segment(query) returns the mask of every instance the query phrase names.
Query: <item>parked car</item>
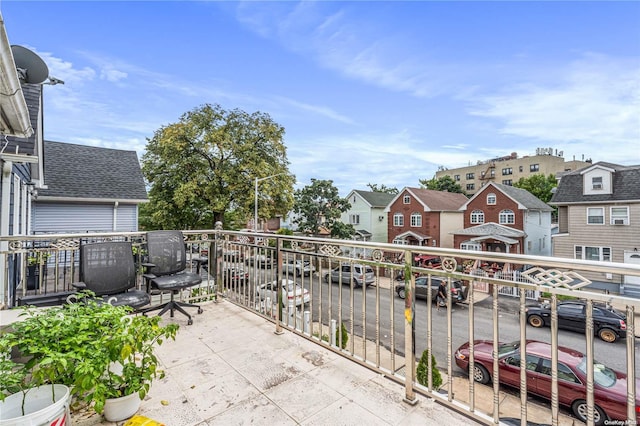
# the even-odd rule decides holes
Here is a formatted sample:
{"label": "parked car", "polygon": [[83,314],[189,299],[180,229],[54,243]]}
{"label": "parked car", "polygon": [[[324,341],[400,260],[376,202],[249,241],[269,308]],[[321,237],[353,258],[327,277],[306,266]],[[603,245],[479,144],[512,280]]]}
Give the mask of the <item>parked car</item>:
{"label": "parked car", "polygon": [[[624,313],[617,311],[602,304],[594,304],[592,312],[594,331],[603,341],[612,343],[621,338],[626,338],[626,317]],[[586,303],[582,301],[566,301],[558,303],[557,307],[558,319],[558,328],[585,333],[586,324]],[[551,306],[547,303],[534,306],[527,306],[525,309],[528,323],[534,327],[551,326]]]}
{"label": "parked car", "polygon": [[[559,403],[570,408],[581,421],[586,422],[587,412],[587,355],[572,349],[558,346],[558,393]],[[607,424],[609,420],[627,421],[626,399],[627,395],[627,375],[614,370],[594,360],[594,422],[599,426]],[[527,392],[551,400],[551,353],[552,349],[550,344],[533,340],[526,340]],[[518,388],[520,384],[520,340],[509,343],[500,343],[498,351],[499,383]],[[489,340],[476,340],[474,344],[474,369],[472,376],[475,381],[485,384],[492,380],[493,364],[493,342]],[[458,348],[455,353],[455,361],[458,366],[469,374],[469,341]],[[640,404],[640,393],[636,393],[636,413]],[[640,378],[637,377],[635,389],[640,389]]]}
{"label": "parked car", "polygon": [[315,268],[310,261],[304,260],[298,260],[290,259],[285,262],[283,262],[282,271],[285,274],[290,275],[294,275],[298,277],[303,276],[310,276],[315,272]]}
{"label": "parked car", "polygon": [[[416,298],[427,299],[428,295],[428,276],[421,276],[415,279],[415,294]],[[454,303],[463,302],[466,298],[466,293],[462,281],[454,280],[451,287],[452,299]],[[439,284],[444,281],[445,285],[447,285],[446,278],[435,276],[431,276],[431,296],[432,302],[436,302]],[[405,299],[405,283],[404,282],[396,284],[395,289],[397,294],[401,299]]]}
{"label": "parked car", "polygon": [[277,302],[277,287],[279,286],[282,291],[283,302],[289,306],[299,306],[304,305],[310,302],[310,295],[308,290],[295,283],[293,280],[287,279],[282,279],[258,285],[257,290],[260,300],[265,300],[268,296],[274,304]]}
{"label": "parked car", "polygon": [[231,284],[235,284],[247,282],[249,278],[249,273],[241,266],[229,266],[225,268],[223,274],[224,274],[223,278],[225,285],[229,286]]}
{"label": "parked car", "polygon": [[242,254],[240,250],[224,250],[223,253],[223,260],[231,262],[242,262],[243,258]]}
{"label": "parked car", "polygon": [[372,267],[359,264],[353,264],[347,263],[332,269],[329,273],[325,274],[324,280],[328,283],[331,282],[341,282],[344,284],[350,285],[353,279],[354,286],[361,286],[364,284],[368,286],[375,282],[375,275]]}
{"label": "parked car", "polygon": [[256,265],[261,268],[271,268],[272,265],[271,258],[267,256],[262,254],[261,254],[250,256],[246,259],[246,263],[251,266]]}

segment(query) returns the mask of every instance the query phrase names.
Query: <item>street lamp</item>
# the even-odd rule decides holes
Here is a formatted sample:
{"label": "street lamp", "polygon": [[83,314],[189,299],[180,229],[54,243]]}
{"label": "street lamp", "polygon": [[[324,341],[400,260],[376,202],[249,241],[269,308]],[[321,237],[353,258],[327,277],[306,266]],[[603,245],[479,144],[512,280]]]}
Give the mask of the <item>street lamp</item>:
{"label": "street lamp", "polygon": [[280,175],[287,174],[285,173],[279,173],[273,175],[261,178],[255,178],[255,184],[254,193],[255,197],[254,206],[254,232],[258,232],[257,228],[258,224],[258,183],[261,181],[267,180]]}

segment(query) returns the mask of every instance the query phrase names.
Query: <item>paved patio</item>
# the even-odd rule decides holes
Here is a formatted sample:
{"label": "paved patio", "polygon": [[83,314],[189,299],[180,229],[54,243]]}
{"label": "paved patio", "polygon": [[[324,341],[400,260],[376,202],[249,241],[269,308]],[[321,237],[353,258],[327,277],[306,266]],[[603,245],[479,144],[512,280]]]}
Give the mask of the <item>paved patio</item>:
{"label": "paved patio", "polygon": [[[173,320],[181,325],[176,341],[165,342],[157,351],[166,372],[165,379],[155,381],[138,414],[145,416],[170,426],[253,424],[258,425],[422,425],[430,424],[447,425],[478,424],[472,420],[449,409],[433,400],[417,395],[418,403],[413,406],[403,402],[404,387],[372,371],[288,331],[276,336],[274,324],[228,302],[202,304],[205,313],[194,316],[194,324],[188,327],[183,317],[177,314]],[[84,418],[73,417],[74,424],[85,426],[98,424],[113,425],[95,414]]]}

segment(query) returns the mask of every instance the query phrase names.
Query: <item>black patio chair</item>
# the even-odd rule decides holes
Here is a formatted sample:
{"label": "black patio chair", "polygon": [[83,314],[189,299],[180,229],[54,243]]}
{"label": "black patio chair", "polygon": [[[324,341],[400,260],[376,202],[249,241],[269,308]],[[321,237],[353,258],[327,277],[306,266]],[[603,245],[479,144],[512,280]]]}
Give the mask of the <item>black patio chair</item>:
{"label": "black patio chair", "polygon": [[140,312],[144,314],[160,309],[159,316],[170,310],[170,316],[174,318],[174,311],[178,311],[187,316],[189,326],[193,322],[190,314],[183,307],[198,307],[197,314],[204,312],[200,306],[175,300],[175,295],[185,289],[199,284],[203,281],[199,274],[186,271],[187,264],[186,259],[186,251],[183,234],[179,231],[149,231],[147,235],[147,249],[148,261],[143,264],[147,269],[144,277],[147,281],[148,290],[154,290],[171,293],[171,299],[166,303],[148,308]]}
{"label": "black patio chair", "polygon": [[137,309],[150,303],[150,297],[147,292],[135,289],[136,285],[136,271],[131,242],[100,242],[81,245],[80,282],[72,283],[73,287],[79,290],[89,290],[106,302],[116,306],[125,305]]}

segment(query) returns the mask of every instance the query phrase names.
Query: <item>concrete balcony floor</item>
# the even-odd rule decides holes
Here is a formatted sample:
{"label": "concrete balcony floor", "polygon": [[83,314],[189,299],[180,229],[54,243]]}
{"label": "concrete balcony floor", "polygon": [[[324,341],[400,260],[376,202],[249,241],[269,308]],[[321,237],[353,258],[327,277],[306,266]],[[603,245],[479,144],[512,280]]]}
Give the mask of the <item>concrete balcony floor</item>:
{"label": "concrete balcony floor", "polygon": [[[203,303],[204,314],[193,316],[193,325],[187,326],[185,317],[177,313],[174,319],[165,314],[163,321],[176,321],[181,325],[176,340],[166,342],[156,350],[166,372],[165,378],[154,382],[138,413],[169,426],[236,425],[423,425],[427,424],[450,425],[478,424],[472,420],[416,393],[418,402],[415,406],[403,402],[404,387],[352,361],[288,331],[276,336],[274,324],[224,300],[218,303],[211,302]],[[115,425],[94,414],[72,418],[75,425]]]}

